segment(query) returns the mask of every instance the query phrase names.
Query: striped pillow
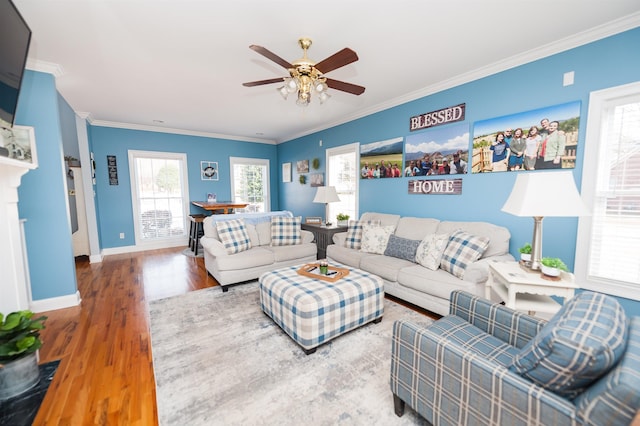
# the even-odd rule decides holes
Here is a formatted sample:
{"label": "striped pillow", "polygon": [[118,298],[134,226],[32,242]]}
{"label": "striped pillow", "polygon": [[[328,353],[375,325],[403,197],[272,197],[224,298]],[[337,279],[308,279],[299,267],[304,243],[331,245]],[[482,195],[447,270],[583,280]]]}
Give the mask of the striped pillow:
{"label": "striped pillow", "polygon": [[216,222],[216,227],[220,240],[227,251],[228,254],[235,254],[247,250],[251,248],[251,241],[243,219],[233,219]]}
{"label": "striped pillow", "polygon": [[360,250],[362,245],[363,225],[365,224],[376,225],[380,225],[380,220],[358,221],[353,220],[348,222],[348,226],[347,235],[345,241],[345,247]]}
{"label": "striped pillow", "polygon": [[440,267],[444,270],[452,274],[463,280],[467,266],[479,259],[489,246],[490,239],[483,237],[478,237],[463,231],[459,230],[452,234],[442,256]]}
{"label": "striped pillow", "polygon": [[617,363],[626,349],[628,332],[628,322],[624,310],[615,299],[600,293],[584,291],[568,301],[531,341],[525,345],[509,367],[510,370],[559,395],[572,399],[581,393]]}
{"label": "striped pillow", "polygon": [[271,246],[280,246],[301,244],[302,240],[301,235],[301,217],[278,217],[272,216],[271,221]]}

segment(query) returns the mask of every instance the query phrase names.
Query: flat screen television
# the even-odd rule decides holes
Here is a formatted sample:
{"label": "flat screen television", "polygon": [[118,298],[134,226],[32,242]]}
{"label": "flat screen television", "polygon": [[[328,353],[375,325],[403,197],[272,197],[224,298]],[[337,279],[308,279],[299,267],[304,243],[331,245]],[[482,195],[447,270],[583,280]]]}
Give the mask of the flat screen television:
{"label": "flat screen television", "polygon": [[0,28],[2,32],[0,39],[0,127],[13,127],[15,115],[32,33],[29,27],[11,0],[0,0]]}

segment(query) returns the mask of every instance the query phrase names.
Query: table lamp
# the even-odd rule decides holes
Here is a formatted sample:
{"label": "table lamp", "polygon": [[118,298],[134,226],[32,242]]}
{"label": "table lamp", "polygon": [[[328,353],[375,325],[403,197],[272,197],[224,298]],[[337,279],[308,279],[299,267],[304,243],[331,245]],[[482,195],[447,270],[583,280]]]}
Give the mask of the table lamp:
{"label": "table lamp", "polygon": [[531,246],[532,246],[531,261],[529,268],[533,270],[540,270],[540,261],[542,257],[542,221],[545,216],[566,217],[588,215],[589,211],[581,198],[574,181],[572,171],[556,171],[542,172],[537,171],[533,172],[520,172],[517,177],[511,193],[501,210],[516,216],[533,216],[534,224]]}
{"label": "table lamp", "polygon": [[325,203],[325,225],[330,225],[328,218],[329,213],[329,209],[328,204],[332,202],[339,202],[340,200],[337,194],[336,190],[334,186],[319,186],[317,190],[316,194],[313,200],[314,203]]}

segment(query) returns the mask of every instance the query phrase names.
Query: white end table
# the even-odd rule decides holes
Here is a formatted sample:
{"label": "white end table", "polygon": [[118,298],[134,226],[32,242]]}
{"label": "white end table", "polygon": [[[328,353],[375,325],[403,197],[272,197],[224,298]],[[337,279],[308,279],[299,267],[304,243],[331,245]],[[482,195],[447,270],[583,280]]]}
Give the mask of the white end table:
{"label": "white end table", "polygon": [[537,312],[554,313],[558,311],[561,305],[549,296],[562,297],[566,300],[574,296],[575,289],[579,287],[575,284],[574,275],[570,273],[562,272],[560,280],[556,281],[543,278],[541,272],[533,272],[523,269],[518,262],[502,262],[494,261],[489,264],[489,277],[485,289],[485,297],[491,300],[491,289],[505,301],[505,305],[512,309],[526,311],[533,316]]}

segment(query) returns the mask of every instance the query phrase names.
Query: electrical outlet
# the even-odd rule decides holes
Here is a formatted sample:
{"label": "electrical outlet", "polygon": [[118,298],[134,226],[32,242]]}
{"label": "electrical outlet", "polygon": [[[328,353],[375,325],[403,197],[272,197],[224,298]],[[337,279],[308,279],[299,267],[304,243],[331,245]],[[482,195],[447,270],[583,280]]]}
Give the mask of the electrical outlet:
{"label": "electrical outlet", "polygon": [[120,239],[124,239],[125,237],[125,233],[120,233],[119,235]]}
{"label": "electrical outlet", "polygon": [[568,72],[564,73],[563,78],[563,86],[567,86],[575,84],[574,83],[575,72],[573,71]]}

